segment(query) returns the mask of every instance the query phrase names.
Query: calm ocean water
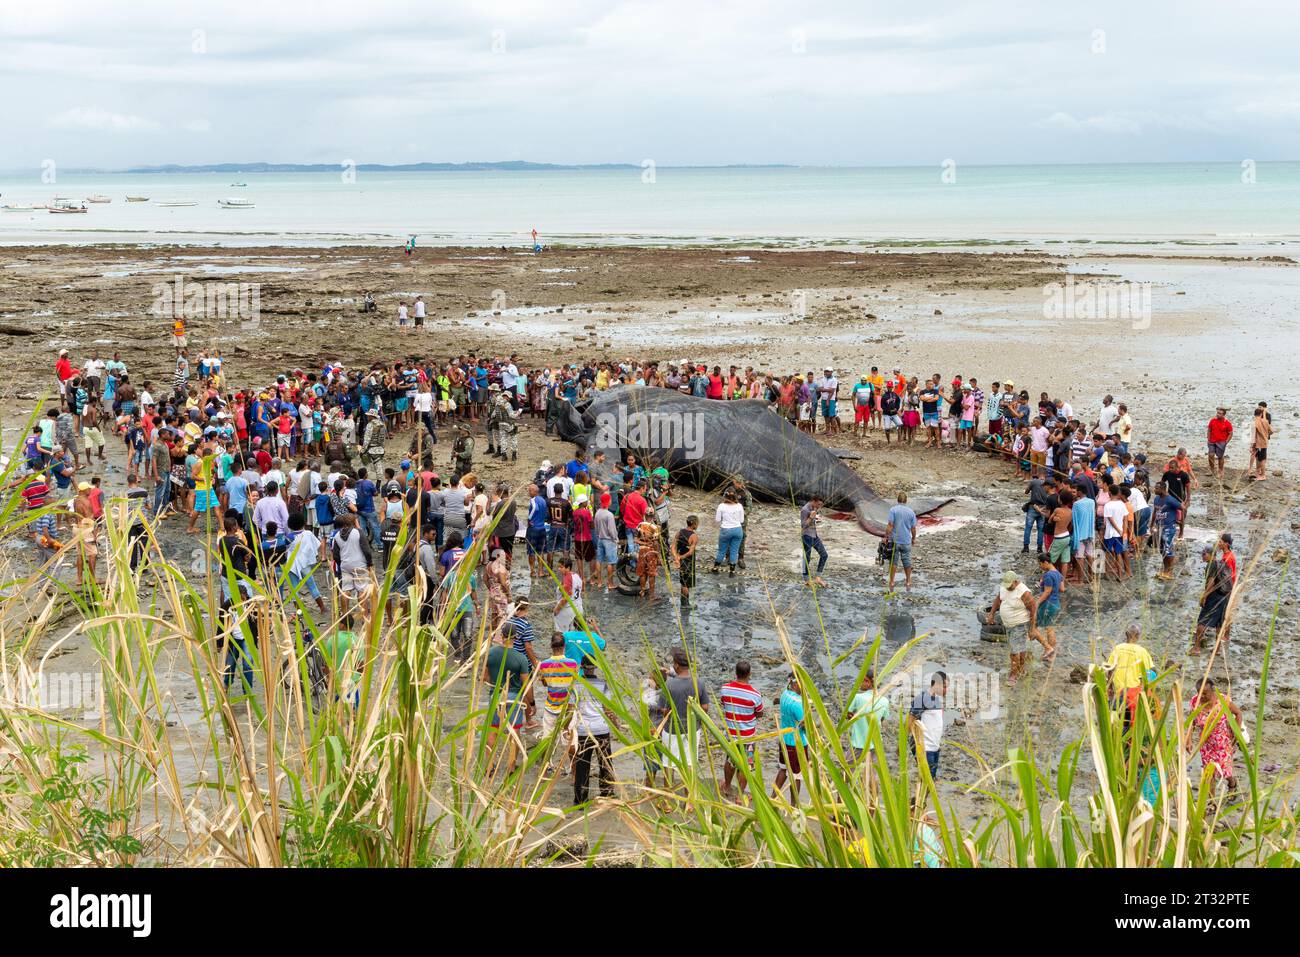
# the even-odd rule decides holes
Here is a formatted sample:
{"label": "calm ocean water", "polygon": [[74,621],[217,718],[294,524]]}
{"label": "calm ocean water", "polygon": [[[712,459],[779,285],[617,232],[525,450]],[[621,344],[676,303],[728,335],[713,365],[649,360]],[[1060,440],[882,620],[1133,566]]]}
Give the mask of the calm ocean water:
{"label": "calm ocean water", "polygon": [[[1300,242],[1300,162],[1278,162],[1246,170],[1236,164],[1163,164],[957,167],[946,179],[942,168],[657,169],[652,177],[641,169],[517,172],[357,173],[351,183],[341,173],[207,174],[60,174],[56,184],[43,184],[38,174],[0,176],[0,204],[32,205],[103,194],[113,202],[93,205],[85,216],[59,216],[45,212],[0,212],[0,244],[121,242],[215,242],[231,245],[373,243],[399,242],[414,233],[422,244],[529,244],[533,227],[543,243],[701,243],[734,241],[857,245],[1101,243],[1171,247],[1203,245],[1284,253]],[[228,196],[252,200],[253,209],[222,209],[217,201]],[[193,207],[159,207],[167,200],[196,201]],[[148,196],[149,203],[126,203],[126,195]]]}

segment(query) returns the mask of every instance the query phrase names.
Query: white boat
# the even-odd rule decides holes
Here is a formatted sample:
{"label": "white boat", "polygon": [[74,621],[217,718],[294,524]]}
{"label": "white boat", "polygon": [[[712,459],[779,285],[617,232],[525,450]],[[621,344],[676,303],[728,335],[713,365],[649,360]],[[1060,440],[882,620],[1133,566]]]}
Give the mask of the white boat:
{"label": "white boat", "polygon": [[111,198],[104,196],[99,194],[85,198],[84,202],[89,203],[111,203]]}
{"label": "white boat", "polygon": [[255,204],[252,200],[233,198],[218,199],[219,206],[223,208],[239,209],[246,208],[253,208]]}
{"label": "white boat", "polygon": [[173,201],[160,201],[156,203],[157,206],[168,207],[189,207],[198,206],[197,201],[191,201],[175,200]]}
{"label": "white boat", "polygon": [[50,213],[88,213],[86,205],[76,206],[69,204],[51,205],[48,209]]}
{"label": "white boat", "polygon": [[235,183],[229,184],[233,188],[247,188],[247,182],[238,182],[240,183]]}
{"label": "white boat", "polygon": [[3,212],[29,212],[47,208],[42,206],[26,206],[14,204],[11,204],[0,207]]}
{"label": "white boat", "polygon": [[150,201],[148,197],[134,196],[127,196],[126,201],[130,203],[141,202],[146,202]]}

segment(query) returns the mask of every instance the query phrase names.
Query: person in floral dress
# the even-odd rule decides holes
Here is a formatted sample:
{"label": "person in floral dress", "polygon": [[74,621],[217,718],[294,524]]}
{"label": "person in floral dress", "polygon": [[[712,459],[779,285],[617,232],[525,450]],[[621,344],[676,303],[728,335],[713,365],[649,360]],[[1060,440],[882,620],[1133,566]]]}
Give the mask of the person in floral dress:
{"label": "person in floral dress", "polygon": [[1244,731],[1242,710],[1225,695],[1216,694],[1213,680],[1205,678],[1199,692],[1189,702],[1191,725],[1188,736],[1188,749],[1199,743],[1201,759],[1205,766],[1214,765],[1218,777],[1226,781],[1229,789],[1235,789],[1235,769],[1234,765],[1236,741],[1228,716],[1229,710],[1238,724]]}

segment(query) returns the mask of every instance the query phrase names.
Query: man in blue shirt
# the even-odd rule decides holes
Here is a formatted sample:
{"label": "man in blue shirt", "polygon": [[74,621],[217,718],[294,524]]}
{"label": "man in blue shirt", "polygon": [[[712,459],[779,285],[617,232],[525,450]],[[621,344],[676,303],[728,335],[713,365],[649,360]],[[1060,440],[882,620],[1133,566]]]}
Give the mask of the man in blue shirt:
{"label": "man in blue shirt", "polygon": [[542,566],[542,557],[546,549],[546,532],[548,509],[547,500],[541,493],[537,484],[533,483],[529,485],[530,498],[526,532],[526,545],[531,577],[540,577],[544,572]]}
{"label": "man in blue shirt", "polygon": [[1082,493],[1074,501],[1071,507],[1071,552],[1078,579],[1083,582],[1091,581],[1091,565],[1093,560],[1097,513],[1095,500],[1086,494],[1086,490],[1076,483]]}
{"label": "man in blue shirt", "polygon": [[779,753],[779,769],[774,781],[774,787],[778,792],[788,776],[790,780],[791,803],[797,807],[799,783],[802,775],[800,750],[806,751],[807,737],[804,725],[805,711],[797,675],[792,674],[779,702],[779,723],[782,743]]}
{"label": "man in blue shirt", "polygon": [[1156,483],[1152,502],[1154,521],[1158,530],[1163,567],[1156,577],[1164,582],[1173,579],[1174,548],[1179,526],[1182,504],[1180,499],[1170,494],[1166,482]]}
{"label": "man in blue shirt", "polygon": [[912,564],[911,555],[917,523],[917,515],[906,503],[908,499],[905,492],[898,492],[897,504],[889,510],[886,537],[892,546],[889,575],[889,590],[893,591],[897,568],[902,566],[905,577],[905,588],[910,590]]}
{"label": "man in blue shirt", "polygon": [[357,479],[354,485],[357,513],[363,532],[369,534],[374,547],[378,548],[380,544],[380,523],[376,512],[374,500],[377,492],[375,484],[368,477],[366,468],[359,468],[357,472]]}
{"label": "man in blue shirt", "polygon": [[584,449],[578,449],[575,454],[575,458],[566,464],[565,471],[569,479],[576,480],[577,476],[580,472],[585,472],[589,471],[586,461],[586,454]]}
{"label": "man in blue shirt", "polygon": [[1054,624],[1060,612],[1064,581],[1061,572],[1057,570],[1048,554],[1040,551],[1037,556],[1042,574],[1039,593],[1036,597],[1037,605],[1036,622],[1044,648],[1043,662],[1049,662],[1055,654],[1056,636]]}
{"label": "man in blue shirt", "polygon": [[238,513],[242,518],[246,509],[248,497],[248,482],[241,474],[235,473],[225,481],[225,489],[227,497],[227,508]]}

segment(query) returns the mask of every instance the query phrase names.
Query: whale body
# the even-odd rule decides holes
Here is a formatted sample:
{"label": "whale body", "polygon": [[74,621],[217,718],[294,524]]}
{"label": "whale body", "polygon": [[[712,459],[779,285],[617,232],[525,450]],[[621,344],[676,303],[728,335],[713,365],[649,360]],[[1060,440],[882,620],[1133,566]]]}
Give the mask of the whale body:
{"label": "whale body", "polygon": [[[625,453],[634,453],[647,468],[664,466],[676,480],[704,488],[715,488],[739,474],[756,499],[801,506],[816,494],[831,508],[854,514],[862,530],[883,537],[893,502],[886,502],[833,452],[768,408],[763,400],[709,400],[654,386],[619,386],[599,393],[589,401],[566,406],[557,424],[562,438],[586,447],[589,454],[604,450],[611,461],[620,462]],[[927,499],[907,502],[917,515],[929,514],[952,499]]]}

